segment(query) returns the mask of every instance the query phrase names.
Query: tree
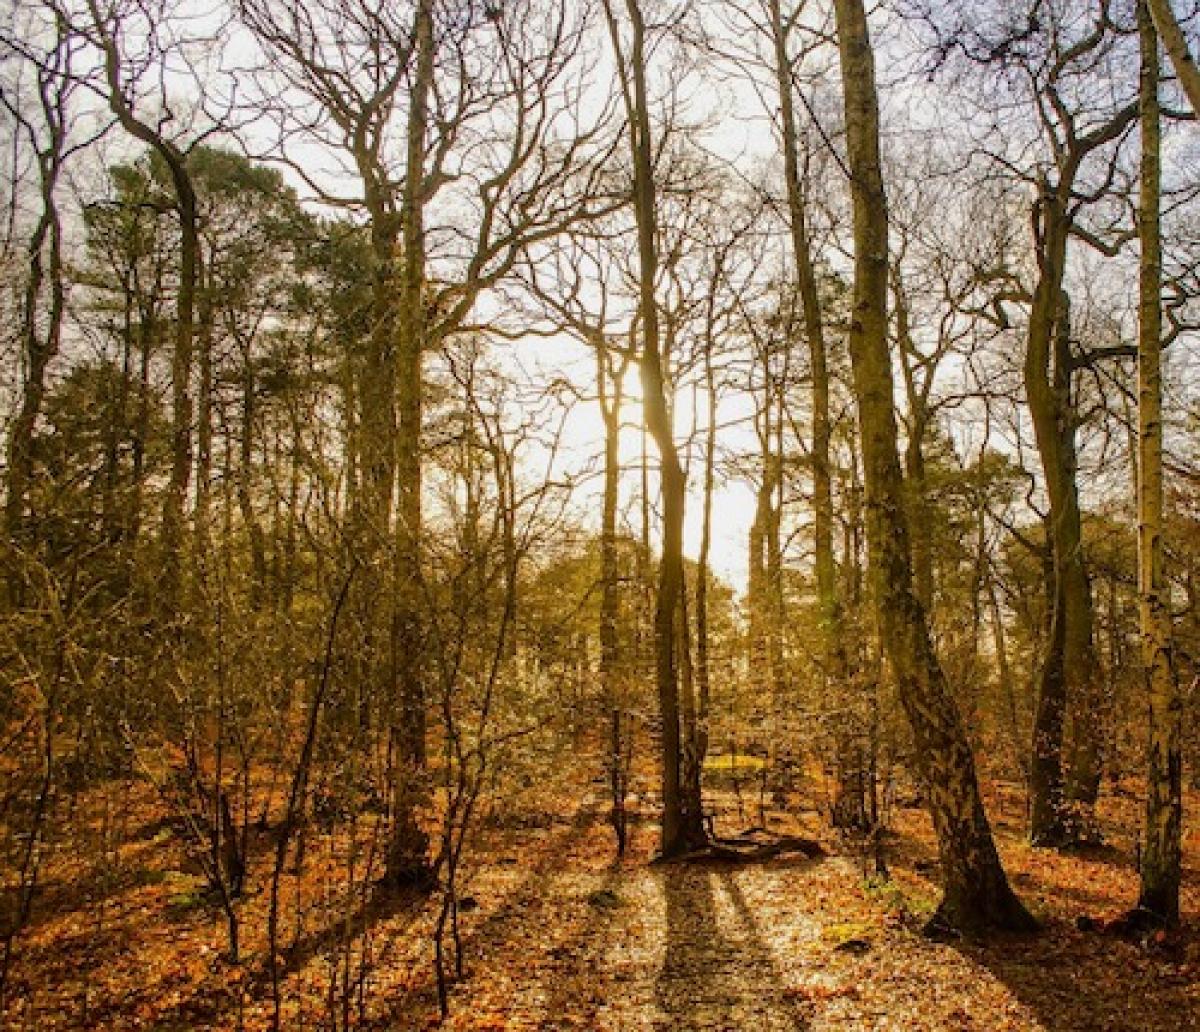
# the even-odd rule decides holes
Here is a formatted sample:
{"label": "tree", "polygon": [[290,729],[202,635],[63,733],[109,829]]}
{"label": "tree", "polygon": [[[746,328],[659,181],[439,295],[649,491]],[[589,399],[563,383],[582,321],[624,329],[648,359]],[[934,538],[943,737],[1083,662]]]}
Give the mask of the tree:
{"label": "tree", "polygon": [[663,813],[660,850],[664,857],[678,855],[707,842],[699,800],[699,771],[695,762],[685,763],[681,725],[679,648],[683,590],[683,524],[686,487],[684,470],[675,445],[656,293],[659,266],[657,196],[654,174],[654,142],[647,79],[648,68],[646,22],[638,0],[626,0],[625,9],[630,34],[628,44],[623,41],[612,0],[605,0],[605,9],[628,126],[627,130],[633,171],[632,202],[637,227],[640,346],[638,365],[642,388],[644,420],[659,452],[662,505],[662,534],[654,617],[655,677],[660,712]]}
{"label": "tree", "polygon": [[[1136,116],[1136,105],[1118,77],[1102,95],[1090,92],[1098,62],[1120,60],[1122,38],[1116,31],[1108,0],[1091,6],[1058,5],[1044,17],[1036,4],[1015,4],[993,19],[970,20],[973,9],[954,10],[955,30],[938,37],[938,64],[960,51],[973,71],[983,71],[995,91],[985,118],[995,121],[997,108],[1006,111],[1028,135],[1025,152],[1014,157],[1008,136],[986,138],[980,145],[988,161],[1032,189],[1032,289],[1007,267],[1007,255],[984,276],[994,281],[999,324],[1007,328],[1003,305],[1014,300],[1029,306],[1022,374],[1049,510],[1046,523],[1054,563],[1050,633],[1037,676],[1038,699],[1032,745],[1030,834],[1033,842],[1054,847],[1095,835],[1091,814],[1100,787],[1104,680],[1095,643],[1093,605],[1082,532],[1079,483],[1080,372],[1105,356],[1080,349],[1080,298],[1073,307],[1068,262],[1080,242],[1102,254],[1113,254],[1127,233],[1103,207],[1119,184],[1119,143]],[[1088,226],[1088,212],[1098,209],[1097,227]]]}
{"label": "tree", "polygon": [[[424,225],[426,208],[441,179],[441,160],[429,169],[430,101],[437,50],[431,2],[420,0],[410,10],[361,8],[362,38],[342,37],[337,28],[343,13],[336,4],[320,4],[314,12],[251,1],[241,5],[242,16],[265,48],[269,64],[285,85],[319,106],[320,118],[300,131],[333,141],[344,150],[357,179],[370,242],[370,301],[364,367],[356,385],[356,455],[359,465],[350,504],[351,532],[364,573],[355,587],[355,608],[397,756],[393,785],[394,830],[389,850],[389,879],[396,884],[428,881],[427,838],[416,819],[425,759],[425,700],[420,621],[421,493],[422,366],[430,338],[425,293],[427,250]],[[397,176],[386,144],[399,108],[404,145],[403,174]],[[359,59],[368,53],[389,54],[389,60],[368,66]],[[324,199],[336,198],[327,183],[311,182]],[[376,634],[382,631],[389,645],[377,650]],[[380,597],[387,600],[379,616]]]}
{"label": "tree", "polygon": [[1170,0],[1148,0],[1148,8],[1158,35],[1161,39],[1178,77],[1180,83],[1194,112],[1200,111],[1200,73],[1192,56],[1186,38],[1170,4]]}
{"label": "tree", "polygon": [[[105,100],[121,128],[131,137],[157,152],[168,170],[179,229],[179,262],[171,373],[172,395],[172,461],[169,487],[164,497],[161,533],[164,573],[162,600],[169,616],[180,605],[183,581],[185,513],[193,460],[192,426],[194,403],[191,388],[200,251],[196,189],[188,165],[188,151],[198,140],[186,142],[176,137],[170,121],[165,82],[159,100],[164,112],[142,112],[137,88],[148,61],[134,49],[147,46],[153,56],[165,57],[165,49],[181,46],[171,35],[166,8],[161,2],[146,8],[119,1],[103,8],[97,0],[89,0],[79,30],[102,55]],[[61,16],[70,23],[71,15],[64,10]]]}
{"label": "tree", "polygon": [[616,838],[618,855],[624,855],[628,833],[626,809],[630,723],[626,700],[628,675],[623,659],[630,650],[618,627],[622,593],[618,523],[622,469],[620,447],[626,380],[632,361],[633,318],[616,287],[625,274],[616,262],[625,252],[625,235],[608,219],[549,241],[549,253],[527,256],[523,266],[528,289],[547,313],[552,326],[564,331],[594,351],[596,400],[603,426],[603,477],[600,529],[599,677],[602,685],[608,726],[607,774],[612,800],[610,817]]}
{"label": "tree", "polygon": [[1035,922],[1011,890],[997,853],[979,792],[972,753],[956,707],[930,642],[925,613],[913,592],[910,548],[898,451],[887,315],[888,265],[887,212],[879,144],[879,117],[873,56],[863,0],[835,0],[835,14],[844,93],[848,159],[854,214],[854,284],[849,343],[861,434],[869,552],[884,647],[896,677],[900,699],[913,730],[930,811],[938,837],[944,896],[931,923],[968,931],[1033,928]]}
{"label": "tree", "polygon": [[[368,352],[358,390],[358,493],[351,506],[359,547],[369,557],[357,607],[396,756],[392,882],[427,880],[427,843],[415,817],[424,793],[427,645],[420,594],[424,363],[450,337],[473,329],[474,306],[510,274],[525,249],[582,217],[602,194],[594,188],[605,148],[595,127],[608,117],[602,107],[594,124],[583,117],[575,62],[583,37],[582,16],[558,0],[526,7],[458,6],[433,0],[386,4],[354,3],[348,16],[358,29],[345,34],[347,11],[341,3],[280,5],[248,0],[239,9],[265,50],[264,115],[280,124],[279,153],[325,203],[365,215],[372,255]],[[288,143],[298,135],[327,150],[350,173],[341,179],[325,180],[286,155]],[[286,101],[266,100],[280,85]]]}
{"label": "tree", "polygon": [[800,133],[795,108],[793,58],[788,47],[798,25],[799,8],[785,19],[781,0],[769,0],[769,24],[774,50],[774,73],[779,104],[778,127],[783,157],[789,231],[796,283],[800,298],[804,336],[807,340],[811,381],[812,433],[811,449],[814,564],[824,659],[823,672],[826,684],[838,684],[848,677],[849,663],[845,647],[842,608],[837,589],[833,541],[834,512],[831,467],[830,374],[823,313],[811,241],[810,219],[801,162]]}
{"label": "tree", "polygon": [[36,170],[37,214],[25,245],[25,265],[18,311],[21,367],[20,405],[10,428],[7,449],[7,474],[4,523],[8,541],[18,547],[28,547],[25,504],[35,473],[35,435],[45,396],[49,367],[61,351],[68,287],[64,253],[64,225],[59,206],[64,170],[72,155],[94,142],[95,135],[75,140],[75,96],[82,88],[77,76],[84,39],[61,19],[49,26],[35,10],[13,27],[14,37],[2,40],[5,48],[21,56],[7,81],[0,85],[0,103],[14,122],[18,135],[18,147],[27,147]]}
{"label": "tree", "polygon": [[1169,924],[1178,923],[1181,870],[1181,702],[1175,678],[1170,607],[1170,588],[1164,573],[1162,373],[1162,253],[1160,219],[1161,142],[1158,44],[1148,2],[1139,2],[1137,12],[1141,59],[1139,106],[1141,133],[1141,193],[1138,225],[1141,248],[1139,287],[1138,394],[1138,476],[1137,485],[1139,618],[1145,683],[1149,700],[1150,735],[1148,748],[1147,795],[1138,908]]}
{"label": "tree", "polygon": [[[1035,843],[1054,845],[1093,835],[1088,811],[1095,801],[1100,777],[1097,713],[1101,673],[1094,643],[1092,598],[1082,538],[1078,482],[1077,411],[1073,403],[1073,375],[1081,362],[1072,352],[1072,324],[1069,300],[1064,285],[1069,240],[1080,233],[1077,220],[1082,205],[1076,180],[1090,154],[1119,138],[1134,118],[1137,106],[1129,104],[1081,132],[1069,113],[1060,127],[1050,118],[1044,124],[1048,134],[1063,133],[1066,146],[1056,150],[1057,179],[1043,179],[1034,214],[1040,276],[1032,296],[1024,370],[1027,401],[1034,426],[1050,507],[1048,523],[1055,562],[1051,635],[1040,675],[1038,711],[1035,720],[1032,786],[1031,837]],[[1107,29],[1102,15],[1091,33],[1072,46],[1056,41],[1062,52],[1052,68],[1047,90],[1053,92],[1073,59],[1105,46]],[[1064,784],[1061,766],[1063,717],[1072,711],[1074,732],[1069,778]],[[1082,805],[1083,813],[1071,814],[1067,801]]]}
{"label": "tree", "polygon": [[176,238],[170,227],[170,198],[164,196],[165,167],[144,155],[136,161],[114,165],[108,169],[108,190],[84,206],[85,256],[78,273],[81,301],[78,321],[86,325],[101,351],[112,355],[110,362],[120,378],[107,403],[103,467],[102,538],[118,549],[132,573],[151,501],[147,496],[161,480],[164,436],[163,415],[158,402],[157,362],[171,327],[171,287],[177,267]]}

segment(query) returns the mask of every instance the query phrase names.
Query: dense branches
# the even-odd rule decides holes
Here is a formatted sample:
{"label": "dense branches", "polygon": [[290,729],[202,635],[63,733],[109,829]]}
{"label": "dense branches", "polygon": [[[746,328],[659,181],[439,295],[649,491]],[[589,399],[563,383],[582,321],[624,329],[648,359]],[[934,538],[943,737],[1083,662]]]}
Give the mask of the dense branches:
{"label": "dense branches", "polygon": [[[1184,704],[1199,652],[1194,360],[1200,215],[1194,165],[1192,15],[1162,0],[921,0],[868,11],[862,0],[813,2],[233,0],[208,7],[157,0],[27,0],[0,27],[0,136],[7,169],[0,237],[4,527],[0,651],[1,1009],[25,964],[46,966],[41,888],[98,887],[79,907],[103,926],[108,896],[185,879],[187,905],[213,910],[246,1020],[343,1028],[408,1020],[402,983],[445,1016],[469,979],[477,859],[512,834],[551,843],[561,798],[572,836],[607,809],[625,865],[656,850],[664,864],[775,857],[814,832],[887,878],[896,809],[924,804],[933,818],[943,895],[929,928],[940,933],[1033,928],[1004,873],[1017,848],[1095,844],[1101,792],[1147,793],[1137,924],[1180,919],[1183,774],[1199,740]],[[583,904],[606,911],[627,870],[616,866]]]}

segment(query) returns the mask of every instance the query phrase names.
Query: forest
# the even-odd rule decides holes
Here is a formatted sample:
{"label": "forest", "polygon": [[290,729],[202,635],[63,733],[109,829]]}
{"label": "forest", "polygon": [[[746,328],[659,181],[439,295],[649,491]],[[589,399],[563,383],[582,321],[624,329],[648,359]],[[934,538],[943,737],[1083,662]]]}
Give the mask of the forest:
{"label": "forest", "polygon": [[0,1028],[60,1029],[1130,1030],[1200,1029],[1200,167],[1200,5],[1192,0],[7,0],[0,19]]}

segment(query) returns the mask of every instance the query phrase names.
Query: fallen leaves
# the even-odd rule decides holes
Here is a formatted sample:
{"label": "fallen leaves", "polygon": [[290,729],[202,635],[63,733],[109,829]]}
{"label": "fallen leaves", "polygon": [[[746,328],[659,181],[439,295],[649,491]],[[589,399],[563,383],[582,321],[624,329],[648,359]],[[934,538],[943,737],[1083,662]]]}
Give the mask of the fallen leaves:
{"label": "fallen leaves", "polygon": [[[1049,926],[1041,937],[988,945],[926,942],[915,931],[937,900],[935,852],[927,817],[918,810],[902,810],[887,850],[892,879],[863,882],[861,866],[849,857],[790,863],[648,865],[654,830],[637,825],[630,857],[614,865],[611,832],[595,799],[563,790],[557,809],[534,819],[497,822],[478,843],[459,903],[467,976],[451,986],[450,1030],[695,1030],[851,1029],[1014,1032],[1169,1032],[1200,1025],[1200,947],[1191,926],[1179,934],[1155,930],[1129,939],[1102,933],[1136,896],[1136,875],[1119,830],[1136,826],[1136,815],[1108,803],[1109,851],[1071,856],[1030,848],[1019,839],[1019,811],[999,842],[1021,896],[1040,903]],[[268,1028],[270,992],[262,927],[266,896],[252,893],[241,905],[246,963],[231,966],[225,958],[223,920],[203,898],[186,907],[171,902],[197,885],[171,839],[160,840],[161,817],[145,797],[133,795],[147,833],[126,845],[97,893],[93,868],[72,855],[46,871],[58,886],[56,908],[39,913],[19,956],[20,997],[9,1015],[35,1028]],[[352,1014],[351,1028],[404,1031],[437,1026],[428,944],[432,905],[380,915],[369,922],[370,940],[355,940],[364,960],[366,1010]],[[316,943],[309,955],[282,952],[285,1027],[318,1026],[329,1005],[338,935],[324,940],[337,909],[345,844],[313,845],[303,884],[289,879],[284,891],[288,921]],[[1186,858],[1185,910],[1200,909],[1194,851]],[[813,835],[819,825],[776,813],[781,834]]]}

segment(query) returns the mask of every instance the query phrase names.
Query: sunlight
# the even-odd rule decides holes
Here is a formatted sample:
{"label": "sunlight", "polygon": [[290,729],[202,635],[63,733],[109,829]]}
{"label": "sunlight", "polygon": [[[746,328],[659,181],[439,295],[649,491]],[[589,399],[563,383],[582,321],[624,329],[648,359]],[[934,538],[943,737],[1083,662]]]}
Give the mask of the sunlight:
{"label": "sunlight", "polygon": [[[1017,1032],[1200,1029],[1200,346],[1198,0],[519,0],[15,0],[0,20],[0,531],[0,1028],[479,1032]],[[625,376],[608,435],[599,399]]]}

